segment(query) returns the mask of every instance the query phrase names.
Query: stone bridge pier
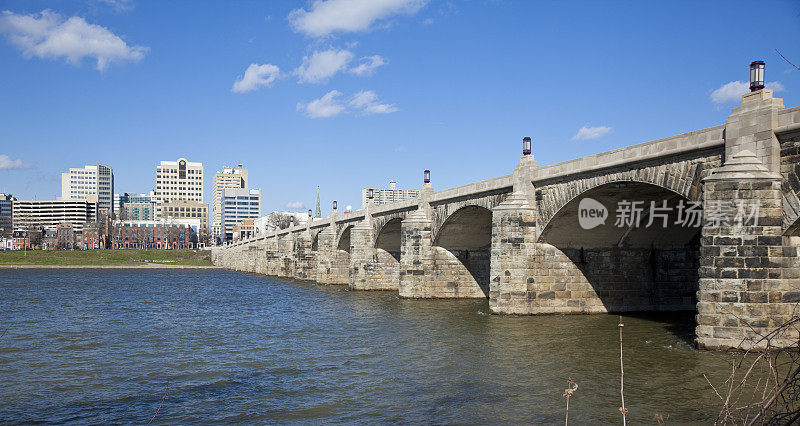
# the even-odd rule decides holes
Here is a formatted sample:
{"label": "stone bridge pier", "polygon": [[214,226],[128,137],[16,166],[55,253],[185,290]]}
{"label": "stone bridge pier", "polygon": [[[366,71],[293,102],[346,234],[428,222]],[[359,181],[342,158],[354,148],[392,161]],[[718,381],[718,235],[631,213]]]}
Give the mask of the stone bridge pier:
{"label": "stone bridge pier", "polygon": [[417,198],[383,205],[368,204],[365,209],[327,217],[213,250],[213,263],[232,269],[329,284],[349,285],[351,290],[391,290],[406,298],[487,298],[492,313],[520,315],[613,313],[641,311],[687,311],[695,313],[697,345],[706,348],[727,348],[772,329],[800,312],[800,107],[788,109],[765,88],[742,96],[742,105],[734,109],[724,124],[551,165],[540,166],[527,148],[512,174],[435,192],[427,178]]}

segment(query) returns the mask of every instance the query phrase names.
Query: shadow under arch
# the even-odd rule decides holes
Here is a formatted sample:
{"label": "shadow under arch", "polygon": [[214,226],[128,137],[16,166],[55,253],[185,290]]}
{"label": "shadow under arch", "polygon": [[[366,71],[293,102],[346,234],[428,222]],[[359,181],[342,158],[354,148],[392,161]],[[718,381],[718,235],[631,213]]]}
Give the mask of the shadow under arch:
{"label": "shadow under arch", "polygon": [[319,245],[319,234],[322,232],[317,232],[312,234],[311,245],[311,250],[314,251],[318,251]]}
{"label": "shadow under arch", "polygon": [[[699,217],[688,211],[690,200],[671,190],[654,184],[634,181],[617,181],[590,188],[568,202],[554,214],[544,227],[538,239],[536,282],[550,284],[551,296],[557,299],[566,299],[569,312],[616,312],[675,311],[696,311],[696,294],[699,288],[699,247],[702,213],[698,206],[693,206]],[[605,209],[604,220],[596,216],[592,229],[586,229],[587,222],[591,222],[589,210],[580,208],[594,205],[596,214]],[[633,211],[641,207],[639,226],[624,222],[619,219],[633,217],[628,211]],[[588,197],[598,203],[587,202],[585,206],[580,203]],[[692,218],[687,224],[680,220]]]}
{"label": "shadow under arch", "polygon": [[448,216],[433,239],[433,248],[437,257],[437,268],[450,275],[446,277],[453,286],[458,286],[460,292],[470,294],[474,297],[489,297],[492,220],[492,211],[480,206],[472,205],[460,208]]}
{"label": "shadow under arch", "polygon": [[338,250],[347,252],[349,254],[351,251],[351,231],[354,225],[346,225],[340,232],[337,241],[337,248]]}
{"label": "shadow under arch", "polygon": [[378,233],[375,239],[375,247],[378,252],[379,257],[384,253],[394,259],[399,265],[401,250],[401,229],[402,219],[398,218],[395,218],[388,221],[381,229]]}

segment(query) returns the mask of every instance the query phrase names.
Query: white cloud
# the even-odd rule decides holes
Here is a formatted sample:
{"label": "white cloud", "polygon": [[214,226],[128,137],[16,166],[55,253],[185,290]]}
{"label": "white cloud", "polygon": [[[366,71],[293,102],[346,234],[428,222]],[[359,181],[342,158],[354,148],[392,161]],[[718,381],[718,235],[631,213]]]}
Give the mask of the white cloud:
{"label": "white cloud", "polygon": [[309,57],[307,56],[303,58],[303,64],[294,71],[299,78],[299,83],[320,83],[326,81],[339,72],[345,69],[354,56],[350,51],[331,49],[324,51],[316,51]]}
{"label": "white cloud", "polygon": [[[722,104],[739,101],[743,95],[749,91],[749,82],[739,81],[732,81],[713,91],[710,96],[712,102],[716,104]],[[774,90],[776,92],[782,91],[786,88],[779,82],[770,82],[765,85],[766,88]]]}
{"label": "white cloud", "polygon": [[295,202],[290,202],[286,204],[286,208],[289,209],[304,209],[305,207],[303,202],[297,201],[293,201]]}
{"label": "white cloud", "polygon": [[271,64],[265,64],[261,65],[253,63],[246,70],[243,76],[236,80],[231,90],[236,93],[244,93],[264,87],[268,87],[279,77],[280,73],[279,67]]}
{"label": "white cloud", "polygon": [[134,6],[133,0],[95,0],[101,3],[103,3],[108,5],[115,9],[118,12],[122,12],[132,10]]}
{"label": "white cloud", "polygon": [[379,67],[387,64],[389,62],[387,60],[379,55],[372,55],[374,56],[365,57],[361,58],[359,65],[356,66],[350,69],[349,72],[358,76],[370,76],[374,74],[375,70]]}
{"label": "white cloud", "polygon": [[379,114],[387,114],[400,110],[391,104],[384,104],[380,103],[376,94],[372,91],[361,91],[353,95],[349,103],[350,106],[364,115]]}
{"label": "white cloud", "polygon": [[434,20],[431,18],[426,18],[426,19],[422,21],[422,24],[427,26],[432,25],[434,24]]}
{"label": "white cloud", "polygon": [[75,16],[65,19],[57,13],[45,10],[37,14],[23,15],[4,10],[0,16],[0,30],[14,46],[21,50],[25,57],[37,57],[43,59],[54,59],[63,58],[73,65],[79,65],[85,57],[96,59],[96,68],[101,71],[105,70],[109,64],[128,61],[136,62],[142,59],[149,48],[142,46],[130,46],[118,36],[102,26],[87,23],[83,18]]}
{"label": "white cloud", "polygon": [[600,126],[594,127],[582,126],[572,140],[586,140],[595,139],[603,136],[607,134],[611,131],[611,128],[606,126]]}
{"label": "white cloud", "polygon": [[428,0],[315,0],[308,11],[304,9],[295,9],[287,16],[291,26],[296,32],[301,32],[309,36],[320,37],[326,36],[336,32],[357,32],[369,30],[374,23],[398,14],[412,15],[422,8]]}
{"label": "white cloud", "polygon": [[297,103],[297,111],[303,111],[311,118],[326,118],[335,116],[345,112],[346,108],[337,98],[342,94],[336,90],[332,90],[320,98],[307,103]]}
{"label": "white cloud", "polygon": [[297,111],[303,111],[311,118],[323,118],[332,117],[346,112],[355,113],[360,115],[387,114],[400,110],[392,104],[388,104],[380,103],[377,95],[371,91],[361,91],[350,97],[346,104],[340,100],[342,93],[336,90],[332,90],[320,98],[307,103],[301,102],[297,104]]}
{"label": "white cloud", "polygon": [[24,169],[32,167],[32,164],[23,162],[21,159],[12,160],[8,155],[4,154],[0,154],[0,170],[5,170]]}
{"label": "white cloud", "polygon": [[782,84],[782,83],[775,81],[777,82],[769,82],[765,84],[765,88],[773,90],[774,92],[778,92],[786,90],[785,89],[785,88]]}

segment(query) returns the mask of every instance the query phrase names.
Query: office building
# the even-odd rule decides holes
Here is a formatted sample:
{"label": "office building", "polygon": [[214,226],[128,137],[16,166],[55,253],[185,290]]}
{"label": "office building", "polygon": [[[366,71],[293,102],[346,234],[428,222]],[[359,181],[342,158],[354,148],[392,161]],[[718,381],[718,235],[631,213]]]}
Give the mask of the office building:
{"label": "office building", "polygon": [[164,202],[161,206],[161,219],[200,219],[200,228],[203,230],[207,230],[208,226],[208,205],[206,204],[195,201],[183,200],[172,200],[174,201]]}
{"label": "office building", "polygon": [[221,215],[222,239],[228,241],[232,240],[233,234],[233,228],[247,219],[257,219],[260,215],[260,211],[261,191],[257,189],[235,188],[223,188]]}
{"label": "office building", "polygon": [[13,228],[42,227],[54,227],[66,222],[71,223],[77,230],[81,230],[85,223],[96,221],[98,209],[96,202],[76,200],[18,200],[13,203]]}
{"label": "office building", "polygon": [[122,213],[118,216],[123,220],[155,220],[156,204],[152,202],[128,202],[124,204]]}
{"label": "office building", "polygon": [[362,189],[362,206],[366,206],[369,190],[372,189],[374,200],[373,198],[374,205],[378,205],[400,201],[412,198],[419,195],[419,190],[413,189],[398,189],[395,181],[389,181],[389,188],[372,188],[368,187]]}
{"label": "office building", "polygon": [[115,213],[114,196],[114,180],[113,169],[109,166],[99,163],[95,165],[87,165],[82,168],[70,168],[68,172],[62,173],[62,184],[60,200],[80,200],[97,202],[99,212],[108,213]]}
{"label": "office building", "polygon": [[250,238],[255,235],[254,224],[254,219],[247,219],[233,227],[232,235],[233,234],[232,240],[237,241]]}
{"label": "office building", "polygon": [[223,167],[221,172],[216,172],[213,178],[212,197],[212,206],[211,235],[216,238],[220,236],[221,229],[222,193],[225,188],[248,188],[248,169],[244,168],[241,163],[236,167]]}
{"label": "office building", "polygon": [[144,194],[127,193],[120,197],[120,200],[124,200],[120,213],[118,216],[121,220],[152,220],[156,219],[157,204],[154,200],[152,196]]}
{"label": "office building", "polygon": [[203,168],[202,163],[188,162],[185,158],[181,158],[176,161],[161,161],[156,171],[156,187],[153,196],[157,206],[156,217],[161,217],[161,213],[160,208],[163,203],[175,200],[185,200],[203,202]]}
{"label": "office building", "polygon": [[10,236],[13,231],[13,204],[16,199],[10,194],[0,193],[0,236]]}
{"label": "office building", "polygon": [[125,203],[129,201],[129,197],[138,195],[135,193],[124,193],[122,194],[114,194],[114,204],[115,212],[119,214],[122,210]]}

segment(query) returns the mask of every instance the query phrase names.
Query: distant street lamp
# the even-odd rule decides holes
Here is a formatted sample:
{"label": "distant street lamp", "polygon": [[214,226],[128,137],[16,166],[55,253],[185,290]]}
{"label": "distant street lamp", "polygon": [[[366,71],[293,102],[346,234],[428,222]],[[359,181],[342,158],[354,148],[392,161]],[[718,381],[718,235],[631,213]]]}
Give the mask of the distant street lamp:
{"label": "distant street lamp", "polygon": [[371,188],[369,188],[368,191],[368,199],[370,199],[370,200],[374,198],[374,190]]}
{"label": "distant street lamp", "polygon": [[424,183],[430,183],[430,170],[425,170],[424,173]]}
{"label": "distant street lamp", "polygon": [[531,138],[529,137],[524,137],[523,140],[523,155],[526,156],[531,154]]}
{"label": "distant street lamp", "polygon": [[337,201],[334,200],[333,203],[333,210],[337,210]]}
{"label": "distant street lamp", "polygon": [[762,61],[755,61],[750,64],[750,89],[752,93],[758,90],[764,89],[764,81],[765,63]]}
{"label": "distant street lamp", "polygon": [[312,216],[312,211],[310,208],[308,211],[308,217],[311,218]]}

